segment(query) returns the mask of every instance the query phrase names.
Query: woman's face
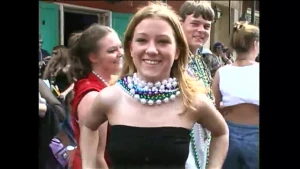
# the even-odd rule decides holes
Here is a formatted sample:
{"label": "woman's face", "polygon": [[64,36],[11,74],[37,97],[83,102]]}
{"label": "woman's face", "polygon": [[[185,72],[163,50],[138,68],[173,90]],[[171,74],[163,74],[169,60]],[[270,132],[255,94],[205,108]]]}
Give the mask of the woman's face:
{"label": "woman's face", "polygon": [[[122,44],[118,36],[115,32],[110,32],[100,40],[98,41],[98,45],[100,48],[100,49],[97,54],[97,58],[96,60],[97,64],[101,65],[100,67],[104,68],[104,70],[111,73],[112,74],[118,73],[121,69],[123,64],[122,59],[122,57],[124,53],[123,49]],[[91,61],[94,62],[96,61]]]}
{"label": "woman's face", "polygon": [[133,62],[137,70],[138,76],[146,81],[150,81],[154,82],[169,78],[172,66],[174,62],[179,56],[179,52],[176,47],[176,41],[174,35],[174,31],[167,21],[159,18],[148,18],[143,20],[136,26],[131,43],[130,48],[131,55],[133,59]]}

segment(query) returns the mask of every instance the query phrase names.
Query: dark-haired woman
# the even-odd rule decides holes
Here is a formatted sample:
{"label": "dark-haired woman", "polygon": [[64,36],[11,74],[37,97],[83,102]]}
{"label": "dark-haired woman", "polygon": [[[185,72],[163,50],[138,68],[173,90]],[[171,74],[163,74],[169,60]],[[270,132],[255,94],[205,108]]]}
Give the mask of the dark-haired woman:
{"label": "dark-haired woman", "polygon": [[[122,59],[123,51],[122,44],[116,32],[112,29],[106,26],[102,26],[97,24],[93,24],[80,35],[77,40],[74,40],[75,44],[70,49],[70,64],[71,66],[69,70],[70,75],[70,79],[76,79],[74,87],[74,98],[72,102],[72,123],[78,147],[75,152],[73,164],[73,169],[82,169],[81,160],[81,156],[79,142],[81,127],[92,104],[99,91],[106,87],[107,87],[112,75],[118,73],[122,65]],[[101,136],[101,140],[99,140],[97,151],[97,164],[98,168],[104,169],[109,168],[110,162],[107,154],[104,155],[106,144],[106,136],[108,133],[108,123],[105,123],[99,127],[98,132]]]}

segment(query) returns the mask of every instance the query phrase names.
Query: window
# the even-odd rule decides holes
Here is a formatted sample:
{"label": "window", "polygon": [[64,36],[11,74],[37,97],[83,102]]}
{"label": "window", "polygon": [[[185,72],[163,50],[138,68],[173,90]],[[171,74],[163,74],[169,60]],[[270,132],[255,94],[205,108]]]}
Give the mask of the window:
{"label": "window", "polygon": [[[259,26],[259,11],[256,10],[255,13],[254,25]],[[246,16],[248,20],[249,23],[251,23],[251,8],[248,8],[247,11]]]}

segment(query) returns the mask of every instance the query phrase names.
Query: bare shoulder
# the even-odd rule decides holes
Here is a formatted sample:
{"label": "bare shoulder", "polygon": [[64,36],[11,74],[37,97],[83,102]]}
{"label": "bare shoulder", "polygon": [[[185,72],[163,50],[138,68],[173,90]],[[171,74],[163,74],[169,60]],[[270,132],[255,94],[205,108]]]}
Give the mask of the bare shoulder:
{"label": "bare shoulder", "polygon": [[98,93],[97,98],[96,96],[97,101],[100,101],[105,104],[110,104],[115,103],[119,100],[120,96],[121,96],[119,87],[115,85],[110,86],[103,89]]}
{"label": "bare shoulder", "polygon": [[199,93],[195,98],[195,102],[196,112],[198,115],[199,116],[205,116],[205,114],[209,113],[207,112],[212,112],[212,111],[217,109],[215,107],[212,100],[203,93]]}
{"label": "bare shoulder", "polygon": [[212,100],[208,97],[207,98],[206,94],[202,93],[198,93],[196,97],[195,98],[196,107],[203,108],[211,104],[213,105],[213,104]]}
{"label": "bare shoulder", "polygon": [[83,105],[87,105],[85,104],[90,103],[91,104],[99,93],[98,91],[91,91],[87,93],[82,99],[80,103],[83,103]]}

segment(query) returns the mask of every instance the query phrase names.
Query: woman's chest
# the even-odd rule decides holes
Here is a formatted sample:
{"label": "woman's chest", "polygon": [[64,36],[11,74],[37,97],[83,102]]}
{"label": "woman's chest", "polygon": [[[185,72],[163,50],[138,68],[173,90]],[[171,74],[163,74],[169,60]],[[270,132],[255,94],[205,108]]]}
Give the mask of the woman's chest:
{"label": "woman's chest", "polygon": [[165,103],[160,105],[155,105],[151,106],[147,105],[144,105],[137,101],[131,102],[125,101],[121,103],[115,107],[113,112],[109,113],[108,117],[111,125],[116,124],[123,124],[133,126],[149,127],[168,126],[179,126],[189,128],[188,126],[192,126],[189,120],[188,113],[184,113],[185,109],[183,104],[179,102],[179,98],[178,101],[173,101],[169,103]]}

